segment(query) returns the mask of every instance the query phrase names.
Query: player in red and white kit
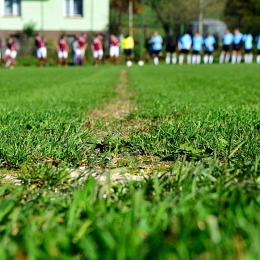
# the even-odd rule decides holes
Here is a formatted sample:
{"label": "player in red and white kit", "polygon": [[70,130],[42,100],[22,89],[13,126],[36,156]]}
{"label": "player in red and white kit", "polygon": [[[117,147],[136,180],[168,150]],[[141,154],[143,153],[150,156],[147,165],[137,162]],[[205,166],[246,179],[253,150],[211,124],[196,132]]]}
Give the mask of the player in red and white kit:
{"label": "player in red and white kit", "polygon": [[[81,65],[83,65],[85,60],[85,52],[87,48],[87,40],[86,36],[87,37],[86,33],[82,33],[82,34],[78,39],[78,51],[77,56],[78,57],[82,58],[79,60],[81,61]],[[78,58],[77,58],[76,62],[77,65],[79,63]]]}
{"label": "player in red and white kit", "polygon": [[64,62],[65,66],[68,66],[68,54],[69,50],[67,42],[67,38],[66,35],[63,35],[60,39],[60,41],[59,39],[57,44],[58,60],[58,66],[61,66],[62,62],[62,59],[64,59]]}
{"label": "player in red and white kit", "polygon": [[119,51],[119,45],[120,47],[119,41],[117,37],[115,35],[111,34],[110,37],[110,56],[111,58],[114,57],[114,64],[117,64],[118,63]]}
{"label": "player in red and white kit", "polygon": [[0,38],[0,64],[2,64],[2,50],[3,46]]}
{"label": "player in red and white kit", "polygon": [[7,41],[7,47],[5,51],[5,66],[8,67],[10,66],[10,69],[13,69],[15,64],[15,60],[17,55],[17,50],[16,52],[15,44],[14,40],[10,37]]}
{"label": "player in red and white kit", "polygon": [[93,39],[91,47],[92,49],[94,61],[94,66],[98,66],[98,59],[100,59],[100,61],[103,57],[103,51],[102,42],[103,36],[100,34],[99,34]]}
{"label": "player in red and white kit", "polygon": [[42,68],[42,60],[44,60],[47,67],[48,65],[47,55],[46,40],[42,37],[41,37],[39,33],[37,35],[36,33],[35,39],[35,43],[37,50],[37,56],[40,68],[41,66]]}

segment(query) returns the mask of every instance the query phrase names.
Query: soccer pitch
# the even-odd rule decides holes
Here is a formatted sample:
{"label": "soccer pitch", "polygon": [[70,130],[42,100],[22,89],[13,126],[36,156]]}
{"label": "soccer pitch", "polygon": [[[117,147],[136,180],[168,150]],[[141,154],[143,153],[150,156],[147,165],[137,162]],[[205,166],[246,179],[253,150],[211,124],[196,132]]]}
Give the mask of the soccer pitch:
{"label": "soccer pitch", "polygon": [[70,68],[16,68],[12,70],[1,69],[0,92],[0,259],[191,259],[258,259],[260,254],[260,171],[259,167],[260,153],[260,68],[258,64],[223,65],[215,64],[206,66],[135,65],[130,68],[123,66],[110,66]]}

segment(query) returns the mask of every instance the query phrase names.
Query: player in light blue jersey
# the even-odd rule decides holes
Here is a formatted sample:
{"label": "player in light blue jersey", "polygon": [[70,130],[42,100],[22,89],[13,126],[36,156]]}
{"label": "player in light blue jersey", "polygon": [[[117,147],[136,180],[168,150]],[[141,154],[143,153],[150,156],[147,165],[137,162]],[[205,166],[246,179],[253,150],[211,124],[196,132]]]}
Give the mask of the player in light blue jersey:
{"label": "player in light blue jersey", "polygon": [[229,29],[226,29],[226,30],[222,37],[222,41],[223,47],[220,56],[219,63],[223,63],[225,59],[226,64],[227,62],[228,64],[230,57],[230,47],[233,41],[233,36],[230,32]]}
{"label": "player in light blue jersey", "polygon": [[192,42],[191,36],[187,33],[184,34],[184,35],[180,37],[178,42],[178,46],[180,50],[179,63],[179,65],[182,65],[184,60],[184,55],[187,55],[187,63],[190,64],[191,64],[191,56],[189,52],[190,48],[191,48]]}
{"label": "player in light blue jersey", "polygon": [[159,64],[159,56],[161,55],[162,51],[162,46],[163,40],[161,36],[159,35],[157,31],[156,30],[153,34],[153,35],[151,39],[152,46],[153,50],[153,54],[154,64],[157,65]]}
{"label": "player in light blue jersey", "polygon": [[258,51],[256,60],[259,65],[260,63],[260,33],[255,39],[255,40],[257,43],[257,51]]}
{"label": "player in light blue jersey", "polygon": [[213,38],[215,37],[209,34],[207,34],[206,38],[204,40],[205,49],[204,56],[204,64],[208,64],[206,63],[212,64],[213,62],[213,56],[212,54],[214,50],[214,45],[216,42],[215,38]]}
{"label": "player in light blue jersey", "polygon": [[203,43],[203,39],[199,33],[197,32],[196,32],[192,40],[192,45],[193,53],[192,60],[192,64],[200,64],[201,60],[200,52],[202,48]]}
{"label": "player in light blue jersey", "polygon": [[244,61],[246,64],[251,64],[253,60],[253,51],[252,53],[253,45],[253,38],[251,34],[249,33],[250,34],[245,34],[243,37],[244,46],[245,50]]}
{"label": "player in light blue jersey", "polygon": [[243,41],[243,34],[238,30],[240,29],[235,29],[234,32],[233,39],[233,43],[232,60],[232,64],[239,63],[241,62],[241,58],[242,58],[240,49]]}

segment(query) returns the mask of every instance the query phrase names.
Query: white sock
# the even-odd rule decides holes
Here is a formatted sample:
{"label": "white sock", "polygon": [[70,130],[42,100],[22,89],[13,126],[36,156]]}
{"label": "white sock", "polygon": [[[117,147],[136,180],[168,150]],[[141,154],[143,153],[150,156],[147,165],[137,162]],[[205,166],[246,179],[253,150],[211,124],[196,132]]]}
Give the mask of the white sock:
{"label": "white sock", "polygon": [[237,63],[240,64],[241,63],[241,59],[242,59],[241,55],[238,55],[237,58]]}
{"label": "white sock", "polygon": [[248,61],[248,54],[245,54],[244,57],[244,61],[247,65]]}
{"label": "white sock", "polygon": [[158,57],[154,57],[154,64],[157,65],[159,64],[159,58]]}
{"label": "white sock", "polygon": [[195,64],[196,62],[196,55],[193,55],[192,58],[192,64]]}
{"label": "white sock", "polygon": [[209,59],[208,55],[204,55],[204,64],[207,64],[209,60]]}
{"label": "white sock", "polygon": [[230,58],[230,54],[228,53],[227,52],[225,59],[225,63],[228,63]]}
{"label": "white sock", "polygon": [[236,63],[236,55],[232,55],[232,62],[231,60],[232,64],[234,64]]}
{"label": "white sock", "polygon": [[184,57],[185,56],[181,55],[179,57],[179,64],[183,64]]}
{"label": "white sock", "polygon": [[251,64],[253,60],[253,54],[249,54],[248,62]]}
{"label": "white sock", "polygon": [[176,53],[173,53],[172,56],[172,63],[175,64],[177,63],[177,60]]}
{"label": "white sock", "polygon": [[212,64],[213,62],[213,55],[210,55],[209,58],[209,64]]}
{"label": "white sock", "polygon": [[259,65],[260,62],[260,55],[257,55],[257,59],[256,60]]}
{"label": "white sock", "polygon": [[11,64],[11,59],[9,59],[6,61],[6,65],[4,66],[9,67]]}
{"label": "white sock", "polygon": [[187,63],[190,64],[191,64],[191,55],[187,55]]}
{"label": "white sock", "polygon": [[170,64],[170,54],[167,53],[166,56],[166,60],[165,58],[166,64]]}
{"label": "white sock", "polygon": [[219,63],[221,63],[222,64],[224,60],[224,54],[221,54],[220,56]]}
{"label": "white sock", "polygon": [[196,63],[199,64],[200,64],[201,60],[201,56],[199,55],[197,55],[196,59]]}

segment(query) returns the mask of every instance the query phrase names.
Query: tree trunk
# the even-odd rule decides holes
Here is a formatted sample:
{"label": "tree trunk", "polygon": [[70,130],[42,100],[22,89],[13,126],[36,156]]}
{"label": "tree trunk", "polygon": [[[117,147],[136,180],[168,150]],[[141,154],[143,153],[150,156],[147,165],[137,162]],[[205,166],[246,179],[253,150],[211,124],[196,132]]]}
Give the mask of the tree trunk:
{"label": "tree trunk", "polygon": [[170,34],[170,28],[169,24],[162,24],[165,34],[165,36],[169,36]]}
{"label": "tree trunk", "polygon": [[164,17],[159,8],[157,8],[157,6],[155,4],[151,3],[151,6],[152,8],[155,12],[157,16],[157,17],[161,23],[164,29],[166,37],[167,36],[170,34],[170,27],[169,23],[165,23],[165,21]]}
{"label": "tree trunk", "polygon": [[203,35],[203,27],[204,11],[204,0],[200,0],[200,4],[199,15],[199,33],[202,37]]}

